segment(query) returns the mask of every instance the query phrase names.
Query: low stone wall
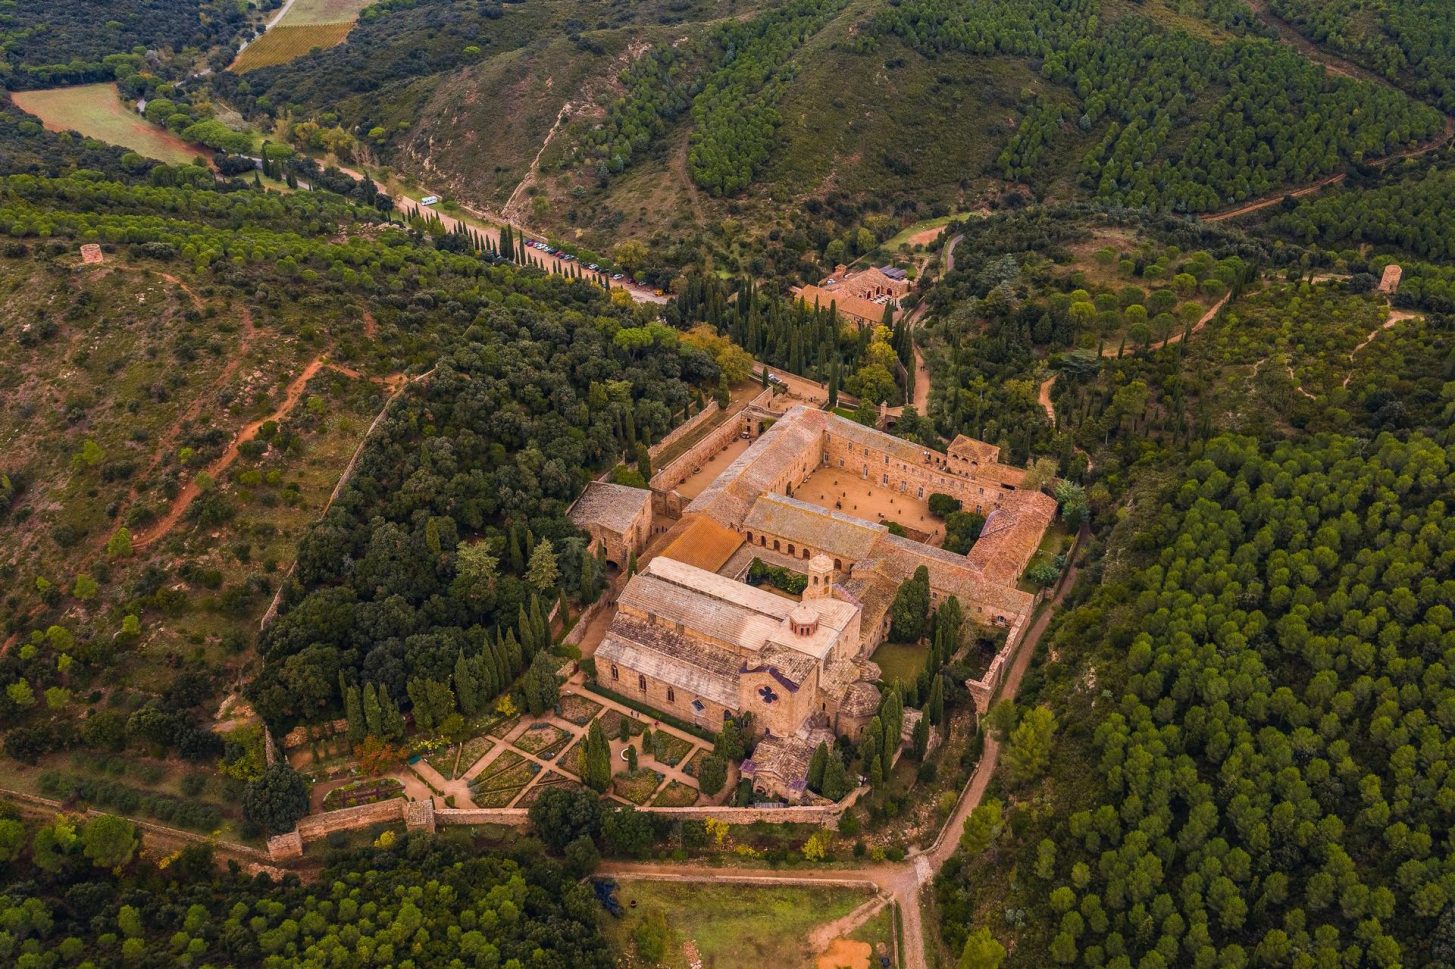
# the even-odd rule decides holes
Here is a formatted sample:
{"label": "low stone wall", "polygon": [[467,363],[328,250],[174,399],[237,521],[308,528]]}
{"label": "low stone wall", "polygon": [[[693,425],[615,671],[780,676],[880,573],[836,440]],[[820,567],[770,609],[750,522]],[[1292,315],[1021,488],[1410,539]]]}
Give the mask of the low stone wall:
{"label": "low stone wall", "polygon": [[708,402],[702,410],[675,428],[658,442],[649,448],[649,454],[654,461],[661,454],[677,442],[711,419],[721,410],[716,400]]}
{"label": "low stone wall", "polygon": [[435,808],[434,817],[436,826],[494,824],[515,827],[525,827],[528,822],[528,809],[520,808],[507,808],[487,809],[481,808],[465,809]]}
{"label": "low stone wall", "polygon": [[296,832],[304,843],[320,839],[334,832],[360,829],[381,823],[400,822],[404,820],[409,801],[401,796],[383,801],[309,815],[299,821]]}

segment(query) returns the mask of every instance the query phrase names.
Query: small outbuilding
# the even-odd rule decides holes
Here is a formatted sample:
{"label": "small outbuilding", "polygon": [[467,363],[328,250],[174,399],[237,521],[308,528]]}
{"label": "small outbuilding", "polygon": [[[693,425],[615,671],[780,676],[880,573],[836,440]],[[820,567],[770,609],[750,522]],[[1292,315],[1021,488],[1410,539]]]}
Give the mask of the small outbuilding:
{"label": "small outbuilding", "polygon": [[569,521],[591,534],[591,549],[604,548],[607,562],[622,570],[626,568],[633,554],[641,554],[651,534],[652,518],[652,495],[650,490],[594,480],[568,512]]}

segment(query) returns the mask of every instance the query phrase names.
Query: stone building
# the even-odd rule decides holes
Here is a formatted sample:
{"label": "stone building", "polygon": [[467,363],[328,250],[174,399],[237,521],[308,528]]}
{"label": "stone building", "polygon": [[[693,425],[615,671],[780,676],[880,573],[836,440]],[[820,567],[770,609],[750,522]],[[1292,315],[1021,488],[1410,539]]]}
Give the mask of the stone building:
{"label": "stone building", "polygon": [[842,264],[835,268],[834,274],[817,285],[810,285],[794,288],[793,294],[809,305],[824,308],[835,305],[840,316],[861,325],[878,325],[883,323],[886,308],[893,314],[898,312],[900,301],[913,289],[905,271],[891,266],[873,267],[858,271],[850,271]]}
{"label": "stone building", "polygon": [[652,493],[648,490],[593,480],[567,513],[571,522],[589,533],[592,551],[604,546],[606,561],[619,569],[626,569],[632,555],[642,552],[652,532]]}
{"label": "stone building", "polygon": [[864,646],[858,605],[831,597],[832,564],[822,557],[810,564],[811,594],[798,601],[659,555],[628,583],[618,601],[618,611],[595,654],[598,680],[609,688],[709,730],[717,730],[727,717],[751,713],[760,731],[788,736],[809,722],[851,734],[861,730],[868,717],[840,717],[850,687],[878,673],[862,661]]}
{"label": "stone building", "polygon": [[[806,738],[821,730],[856,738],[878,708],[878,668],[868,659],[888,634],[891,605],[900,585],[922,567],[927,571],[933,605],[955,596],[969,622],[1019,635],[1037,600],[1016,586],[1056,512],[1053,498],[1021,487],[1026,472],[999,462],[999,448],[961,436],[942,454],[816,409],[801,406],[790,409],[687,505],[668,546],[625,586],[616,615],[596,652],[597,678],[609,688],[712,731],[727,717],[750,712],[763,739],[751,777],[771,795],[802,798],[801,778],[791,775],[805,763]],[[892,533],[888,527],[794,497],[818,470],[841,468],[890,491],[923,499],[934,493],[950,494],[987,517],[982,536],[965,556]],[[808,583],[800,599],[749,586],[737,578],[753,557],[801,572]]]}

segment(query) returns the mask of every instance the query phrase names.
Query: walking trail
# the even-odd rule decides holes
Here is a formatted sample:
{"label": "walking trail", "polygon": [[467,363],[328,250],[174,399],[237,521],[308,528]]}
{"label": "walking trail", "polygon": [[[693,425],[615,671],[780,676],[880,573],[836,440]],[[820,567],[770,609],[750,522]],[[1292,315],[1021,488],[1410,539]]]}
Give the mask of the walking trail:
{"label": "walking trail", "polygon": [[[1001,743],[987,733],[982,756],[951,815],[931,848],[911,854],[904,862],[871,864],[849,869],[786,872],[774,869],[723,869],[704,864],[640,863],[606,863],[600,873],[618,878],[770,885],[775,884],[823,885],[828,884],[869,887],[893,899],[899,908],[903,925],[904,969],[928,969],[920,894],[957,849],[966,821],[973,810],[981,803],[998,763]],[[1077,578],[1078,568],[1074,558],[1055,594],[1042,609],[1018,647],[999,696],[1014,699],[1040,640]],[[1088,535],[1083,527],[1081,542]]]}
{"label": "walking trail", "polygon": [[[289,416],[302,398],[308,382],[324,368],[333,369],[351,378],[363,378],[362,374],[350,368],[328,363],[326,354],[320,354],[308,363],[300,374],[287,387],[282,402],[273,412],[246,425],[240,430],[220,456],[207,466],[205,472],[215,483],[237,459],[243,444],[256,438],[264,424],[271,422],[281,422]],[[203,492],[195,475],[175,498],[166,514],[134,539],[133,546],[139,548],[148,546],[165,536],[177,525],[190,506]]]}

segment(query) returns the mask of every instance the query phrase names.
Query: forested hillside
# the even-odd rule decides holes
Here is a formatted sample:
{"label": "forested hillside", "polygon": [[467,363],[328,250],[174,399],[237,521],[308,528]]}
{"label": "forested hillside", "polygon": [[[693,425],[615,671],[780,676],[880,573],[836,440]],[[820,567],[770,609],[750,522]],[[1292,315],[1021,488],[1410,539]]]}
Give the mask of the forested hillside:
{"label": "forested hillside", "polygon": [[1298,28],[1301,32],[1319,44],[1348,57],[1416,95],[1439,105],[1445,112],[1455,111],[1455,9],[1438,0],[1269,0],[1269,10]]}
{"label": "forested hillside", "polygon": [[[939,885],[952,944],[978,925],[1000,933],[1005,908],[1022,909],[1020,938],[1005,965],[1286,965],[1348,959],[1379,966],[1445,964],[1452,956],[1446,878],[1452,803],[1445,758],[1453,546],[1445,520],[1452,483],[1449,445],[1419,435],[1368,442],[1330,436],[1263,449],[1247,438],[1217,438],[1193,451],[1184,470],[1137,494],[1138,513],[1119,527],[1101,586],[1060,625],[1039,699],[1052,705],[1061,726],[1045,779],[1042,761],[1005,777],[1005,793],[1016,798],[1010,825],[973,841]],[[1015,858],[1022,865],[1017,887],[981,880],[985,869],[1005,871]]]}
{"label": "forested hillside", "polygon": [[[164,50],[178,55],[189,49],[195,58],[206,54],[211,47],[228,47],[246,24],[246,8],[227,0],[68,0],[48,3],[8,3],[0,11],[0,49],[5,61],[0,80],[9,89],[80,83],[114,78],[116,61],[129,61],[137,49]],[[277,6],[276,0],[268,0],[265,6]]]}

